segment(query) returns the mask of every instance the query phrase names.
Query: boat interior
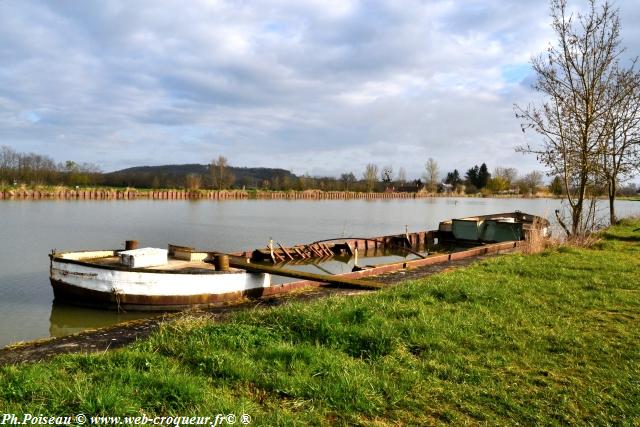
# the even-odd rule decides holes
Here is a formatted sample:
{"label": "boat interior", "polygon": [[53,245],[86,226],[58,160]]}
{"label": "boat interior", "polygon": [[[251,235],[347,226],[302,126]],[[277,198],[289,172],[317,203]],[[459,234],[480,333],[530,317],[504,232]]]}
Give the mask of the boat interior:
{"label": "boat interior", "polygon": [[[216,272],[215,265],[211,262],[204,262],[210,258],[197,256],[192,259],[184,259],[184,257],[178,257],[174,254],[167,256],[165,264],[153,265],[143,267],[144,269],[162,271],[171,271],[185,273],[209,273]],[[121,250],[112,250],[108,251],[94,251],[70,252],[58,254],[59,258],[74,260],[92,264],[99,266],[128,267],[122,263],[120,255]],[[232,271],[243,271],[241,270],[229,269]],[[204,251],[202,254],[208,254]]]}

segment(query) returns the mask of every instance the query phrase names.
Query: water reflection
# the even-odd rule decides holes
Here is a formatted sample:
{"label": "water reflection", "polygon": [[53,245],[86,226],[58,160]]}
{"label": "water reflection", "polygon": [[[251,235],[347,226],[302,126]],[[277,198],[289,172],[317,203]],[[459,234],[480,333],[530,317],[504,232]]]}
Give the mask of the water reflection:
{"label": "water reflection", "polygon": [[87,308],[54,301],[51,306],[49,333],[51,337],[58,337],[81,332],[88,329],[95,329],[126,321],[150,317],[150,313],[132,312],[118,312],[106,310]]}

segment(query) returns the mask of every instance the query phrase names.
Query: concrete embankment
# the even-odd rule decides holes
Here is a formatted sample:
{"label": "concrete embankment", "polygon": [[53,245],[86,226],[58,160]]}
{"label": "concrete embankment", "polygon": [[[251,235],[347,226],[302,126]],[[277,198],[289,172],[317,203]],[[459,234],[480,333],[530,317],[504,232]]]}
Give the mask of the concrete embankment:
{"label": "concrete embankment", "polygon": [[310,200],[392,199],[407,199],[433,197],[427,193],[420,193],[388,192],[383,193],[363,192],[327,191],[317,190],[293,191],[209,190],[147,190],[141,191],[133,189],[60,189],[46,190],[19,188],[0,191],[0,199],[25,200],[50,199],[71,200],[133,200],[140,199],[163,200],[183,200],[187,199],[224,200],[257,199]]}

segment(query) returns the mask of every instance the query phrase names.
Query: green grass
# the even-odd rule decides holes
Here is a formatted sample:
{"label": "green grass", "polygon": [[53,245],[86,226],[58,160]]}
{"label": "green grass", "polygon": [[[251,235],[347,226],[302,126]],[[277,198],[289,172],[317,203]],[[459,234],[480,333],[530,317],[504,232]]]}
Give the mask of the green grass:
{"label": "green grass", "polygon": [[125,349],[101,354],[60,356],[48,362],[0,368],[0,408],[9,413],[76,414],[139,414],[208,415],[220,413],[251,414],[255,425],[322,425],[531,424],[640,424],[640,232],[633,231],[640,223],[627,221],[606,231],[595,248],[558,247],[535,255],[511,255],[485,260],[465,269],[448,272],[372,294],[355,297],[336,297],[270,309],[240,312],[225,323],[190,317],[165,325],[149,339]]}

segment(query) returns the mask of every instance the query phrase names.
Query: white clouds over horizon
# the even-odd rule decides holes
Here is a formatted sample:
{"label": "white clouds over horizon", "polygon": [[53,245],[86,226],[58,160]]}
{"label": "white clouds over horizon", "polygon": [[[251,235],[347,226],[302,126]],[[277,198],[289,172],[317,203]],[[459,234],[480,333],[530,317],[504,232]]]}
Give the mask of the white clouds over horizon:
{"label": "white clouds over horizon", "polygon": [[[511,107],[532,100],[528,61],[554,39],[549,27],[548,2],[497,1],[330,1],[280,2],[269,0],[250,2],[225,1],[54,2],[9,0],[0,3],[0,142],[17,150],[44,153],[59,161],[69,159],[98,163],[107,171],[131,166],[176,163],[205,163],[223,153],[233,165],[283,167],[298,173],[329,174],[352,171],[358,176],[367,162],[406,168],[408,175],[418,177],[428,156],[437,159],[443,172],[457,167],[462,170],[485,161],[490,168],[508,165],[527,171],[538,167],[533,159],[514,153],[514,147],[524,141]],[[631,25],[640,14],[640,5],[628,0],[618,2],[628,57],[638,56],[640,33]]]}

